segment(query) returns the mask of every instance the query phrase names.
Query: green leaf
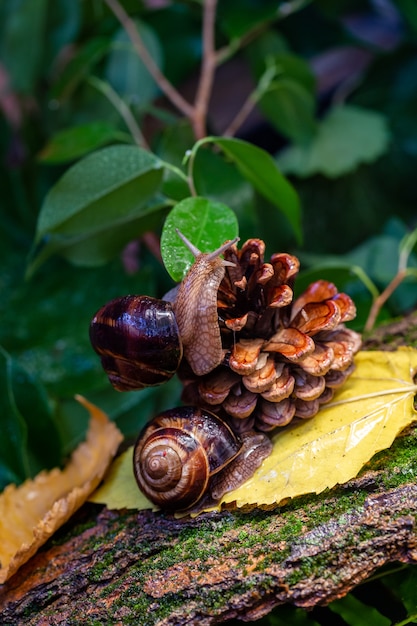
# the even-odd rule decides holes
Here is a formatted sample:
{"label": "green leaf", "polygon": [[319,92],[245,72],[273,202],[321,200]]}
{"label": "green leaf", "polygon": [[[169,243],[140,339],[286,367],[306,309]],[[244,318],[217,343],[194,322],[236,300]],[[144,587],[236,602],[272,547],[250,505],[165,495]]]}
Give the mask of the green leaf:
{"label": "green leaf", "polygon": [[229,0],[224,3],[220,3],[219,10],[219,21],[225,33],[232,39],[241,37],[251,30],[260,25],[273,19],[277,14],[277,3],[273,0],[263,0],[263,2],[254,2],[250,0]]}
{"label": "green leaf", "polygon": [[[285,71],[290,68],[290,64],[286,61],[289,57],[296,58],[301,62],[297,64],[300,68],[302,64],[305,68],[307,64],[298,57],[291,55],[288,51],[288,45],[284,37],[275,30],[268,29],[263,32],[248,45],[245,51],[245,56],[247,59],[252,73],[258,81],[268,65],[277,66],[278,62],[281,67],[285,67]],[[297,74],[299,80],[299,71]]]}
{"label": "green leaf", "polygon": [[304,87],[311,95],[315,95],[316,83],[316,79],[308,63],[299,56],[286,52],[278,52],[267,56],[267,63],[274,66],[278,77],[291,79]]}
{"label": "green leaf", "polygon": [[252,144],[238,139],[213,137],[208,137],[195,144],[194,152],[204,143],[211,142],[220,147],[227,156],[233,161],[243,177],[252,184],[254,188],[282,212],[289,221],[299,243],[302,239],[301,220],[301,210],[298,195],[292,186],[279,170],[271,156],[264,150]]}
{"label": "green leaf", "polygon": [[12,386],[12,358],[0,347],[0,422],[1,426],[0,449],[0,491],[10,482],[19,483],[29,476],[29,461],[26,449],[27,437],[27,428],[23,418],[18,409],[16,404]]}
{"label": "green leaf", "polygon": [[[282,50],[283,44],[280,39],[270,38],[264,35],[258,44],[251,46],[249,53],[249,62],[258,81],[259,105],[264,115],[275,127],[282,134],[297,142],[304,142],[313,137],[317,127],[315,116],[315,92],[316,80],[308,64],[298,56]],[[266,75],[272,77],[265,89],[261,89],[263,80]]]}
{"label": "green leaf", "polygon": [[258,232],[258,217],[254,205],[254,188],[242,175],[234,165],[221,153],[208,150],[199,150],[196,155],[193,167],[193,176],[195,187],[199,196],[206,197],[223,203],[230,207],[236,214],[239,224],[239,231],[242,238],[251,238],[254,232]]}
{"label": "green leaf", "polygon": [[[158,274],[158,266],[139,256],[140,270],[128,275],[120,261],[116,260],[100,268],[78,268],[57,259],[52,266],[41,271],[37,280],[19,282],[17,276],[15,284],[2,292],[0,342],[24,369],[39,380],[54,397],[72,397],[75,393],[88,394],[91,390],[110,386],[97,357],[91,346],[88,331],[90,321],[97,310],[107,301],[131,293],[156,295],[160,297],[169,286],[168,279],[157,294],[155,285]],[[8,267],[0,275],[3,285],[5,276],[12,268]]]}
{"label": "green leaf", "polygon": [[47,58],[53,63],[57,56],[66,46],[70,45],[77,39],[81,25],[82,9],[81,5],[70,0],[57,0],[48,4],[48,11],[47,22],[48,36],[46,41],[46,45],[48,53]]}
{"label": "green leaf", "polygon": [[368,605],[355,598],[351,593],[343,598],[335,601],[329,604],[329,609],[342,617],[349,626],[368,626],[372,623],[372,626],[391,626],[391,620],[379,613],[375,608]]}
{"label": "green leaf", "polygon": [[70,97],[79,84],[88,76],[92,68],[103,59],[110,46],[110,42],[108,38],[104,37],[97,37],[89,39],[87,43],[79,49],[64,68],[62,73],[52,87],[50,94],[50,99],[62,101]]}
{"label": "green leaf", "polygon": [[210,252],[217,249],[227,240],[236,237],[238,233],[238,225],[236,216],[231,209],[224,204],[199,197],[190,197],[178,203],[169,214],[165,222],[161,238],[161,252],[166,269],[173,279],[177,282],[181,280],[193,262],[194,258],[192,254],[186,247],[176,232],[177,228],[202,252]]}
{"label": "green leaf", "polygon": [[388,147],[389,139],[389,132],[385,116],[377,112],[348,105],[340,105],[331,109],[319,126],[317,134],[307,146],[291,146],[283,151],[277,159],[278,164],[285,173],[305,177],[317,174],[323,174],[331,178],[341,176],[355,169],[362,163],[371,163],[385,153]]}
{"label": "green leaf", "polygon": [[416,34],[417,32],[417,6],[413,0],[396,0],[396,6],[400,11],[403,15],[409,26]]}
{"label": "green leaf", "polygon": [[36,248],[32,255],[29,274],[37,268],[39,263],[55,252],[85,240],[143,217],[152,211],[160,209],[160,204],[150,202],[156,195],[162,182],[163,170],[163,163],[151,153],[134,146],[112,146],[93,153],[72,166],[48,193],[40,212],[35,241]]}
{"label": "green leaf", "polygon": [[46,24],[48,5],[47,0],[21,0],[17,2],[4,3],[0,10],[1,25],[0,30],[0,58],[11,78],[13,89],[19,92],[30,93],[33,89],[36,81],[42,69],[42,60],[44,51]]}
{"label": "green leaf", "polygon": [[27,478],[35,476],[41,469],[57,466],[61,463],[61,442],[51,409],[43,386],[11,357],[4,349],[0,347],[0,409],[1,413],[0,424],[1,428],[0,447],[0,491],[10,482],[18,484]]}
{"label": "green leaf", "polygon": [[173,85],[179,85],[190,76],[193,71],[197,71],[201,59],[202,47],[200,19],[196,19],[196,13],[191,5],[185,7],[182,3],[174,2],[165,2],[158,10],[146,12],[146,23],[153,28],[163,49],[164,57],[164,73]]}
{"label": "green leaf", "polygon": [[317,128],[317,124],[314,117],[315,105],[315,100],[312,94],[301,84],[290,78],[284,78],[275,80],[261,98],[259,102],[259,106],[264,114],[271,122],[276,129],[285,136],[294,141],[299,143],[303,143],[312,138]]}
{"label": "green leaf", "polygon": [[[113,40],[113,49],[109,57],[106,75],[108,81],[119,95],[128,99],[131,103],[142,107],[152,100],[158,94],[158,87],[135,49],[125,29],[121,28],[117,32]],[[158,67],[162,67],[162,53],[158,39],[152,29],[147,25],[136,20],[135,25],[146,49]]]}
{"label": "green leaf", "polygon": [[[168,125],[161,133],[156,152],[160,158],[184,172],[184,177],[186,177],[183,163],[185,155],[189,148],[194,142],[194,135],[190,124],[188,120],[181,120],[176,123]],[[164,178],[163,189],[163,193],[167,196],[177,201],[181,200],[188,196],[190,192],[187,182],[170,169],[167,166]]]}
{"label": "green leaf", "polygon": [[163,171],[163,164],[159,159],[147,151],[135,146],[112,146],[101,150],[86,157],[69,169],[49,192],[41,209],[37,227],[36,242],[47,234],[56,233],[72,235],[80,232],[101,230],[125,219],[131,213],[137,213],[160,187]]}
{"label": "green leaf", "polygon": [[38,380],[13,359],[11,369],[11,383],[13,395],[17,409],[25,421],[27,428],[27,442],[30,474],[31,478],[45,468],[51,469],[60,465],[62,461],[62,450],[60,437],[52,409],[44,387]]}
{"label": "green leaf", "polygon": [[118,224],[114,229],[110,228],[87,237],[78,237],[56,242],[56,251],[73,264],[88,267],[93,267],[101,265],[111,260],[132,240],[132,236],[138,238],[146,232],[159,230],[163,222],[164,217],[168,210],[166,201],[162,198],[151,202],[142,209],[141,216],[135,219],[133,218],[123,224]]}
{"label": "green leaf", "polygon": [[319,626],[318,622],[312,619],[309,613],[305,610],[288,605],[282,605],[274,609],[271,613],[257,621],[258,626]]}
{"label": "green leaf", "polygon": [[382,579],[390,592],[400,599],[406,609],[409,616],[417,615],[417,597],[416,593],[417,585],[417,568],[414,566],[410,567],[410,566],[401,571],[388,576]]}
{"label": "green leaf", "polygon": [[130,143],[132,138],[127,133],[123,133],[109,123],[96,121],[62,130],[54,135],[38,155],[38,160],[51,164],[61,163],[77,159],[107,144],[119,141]]}

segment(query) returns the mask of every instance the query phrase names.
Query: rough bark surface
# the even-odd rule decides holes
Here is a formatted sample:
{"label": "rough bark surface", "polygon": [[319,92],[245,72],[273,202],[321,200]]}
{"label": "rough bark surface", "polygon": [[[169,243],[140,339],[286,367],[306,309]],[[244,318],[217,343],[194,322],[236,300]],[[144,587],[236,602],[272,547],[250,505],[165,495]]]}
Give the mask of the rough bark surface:
{"label": "rough bark surface", "polygon": [[[273,511],[227,512],[202,515],[195,519],[177,520],[168,515],[133,511],[111,511],[89,503],[0,589],[0,625],[142,624],[147,625],[218,624],[233,618],[249,621],[257,619],[279,604],[287,603],[306,608],[324,605],[348,592],[384,564],[395,561],[417,564],[417,430],[411,429],[388,450],[377,455],[358,477],[343,486],[320,495],[299,498]],[[416,335],[417,317],[413,316],[401,325],[402,344],[410,331]],[[394,337],[396,331],[387,326],[384,337]],[[397,348],[397,334],[391,345]]]}

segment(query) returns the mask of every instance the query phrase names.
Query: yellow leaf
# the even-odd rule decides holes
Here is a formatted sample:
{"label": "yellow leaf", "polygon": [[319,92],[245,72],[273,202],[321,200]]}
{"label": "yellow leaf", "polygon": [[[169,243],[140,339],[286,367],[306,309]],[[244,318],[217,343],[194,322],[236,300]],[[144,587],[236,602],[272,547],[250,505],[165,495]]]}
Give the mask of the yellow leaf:
{"label": "yellow leaf", "polygon": [[114,460],[102,485],[89,497],[89,501],[104,504],[110,509],[122,509],[122,508],[143,510],[148,509],[157,510],[158,508],[145,497],[139,489],[133,474],[133,445],[127,449],[127,450]]}
{"label": "yellow leaf", "polygon": [[38,549],[83,503],[100,482],[123,437],[117,428],[102,411],[80,396],[76,398],[90,411],[90,422],[86,440],[77,447],[63,471],[56,468],[49,472],[41,472],[32,480],[28,480],[18,487],[10,484],[0,496],[0,583],[4,583],[24,563],[35,553]]}
{"label": "yellow leaf", "polygon": [[336,395],[331,403],[322,407],[319,413],[310,420],[273,436],[273,451],[252,478],[239,488],[223,497],[222,503],[236,502],[237,507],[254,504],[267,506],[307,493],[319,493],[325,489],[345,482],[356,476],[360,470],[377,452],[390,447],[397,435],[407,426],[417,419],[417,414],[413,406],[413,399],[417,389],[413,379],[417,364],[417,351],[411,349],[394,352],[359,352],[355,358],[356,370]]}
{"label": "yellow leaf", "polygon": [[[277,431],[273,437],[273,451],[251,478],[239,488],[225,495],[218,506],[207,510],[220,510],[222,505],[242,507],[254,506],[269,507],[291,498],[308,493],[317,493],[352,479],[375,453],[390,446],[398,434],[407,426],[417,420],[417,414],[413,407],[413,399],[417,389],[412,379],[417,368],[417,351],[412,349],[401,349],[395,352],[360,352],[355,356],[356,370],[335,396],[331,403],[323,406],[319,413],[311,419]],[[128,508],[147,509],[156,508],[138,491],[132,469],[132,448],[112,466],[108,481],[93,496],[93,501],[105,503],[110,508]]]}

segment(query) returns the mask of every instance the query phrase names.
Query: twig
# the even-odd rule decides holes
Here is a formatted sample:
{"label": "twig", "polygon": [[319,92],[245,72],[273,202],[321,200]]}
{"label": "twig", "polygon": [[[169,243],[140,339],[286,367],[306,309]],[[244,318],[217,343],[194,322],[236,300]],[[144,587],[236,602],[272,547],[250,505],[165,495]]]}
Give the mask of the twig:
{"label": "twig", "polygon": [[152,58],[143,42],[134,22],[129,16],[118,0],[104,0],[124,28],[139,56],[160,89],[178,109],[187,117],[192,118],[194,113],[194,107],[187,101],[182,96],[175,88],[160,70]]}
{"label": "twig", "polygon": [[119,113],[126,125],[137,145],[146,149],[150,149],[130,109],[124,101],[113,89],[109,84],[94,76],[90,76],[88,79],[88,83],[103,94],[111,103]]}
{"label": "twig", "polygon": [[206,134],[206,121],[208,108],[214,79],[214,75],[217,64],[217,59],[215,49],[215,23],[217,0],[205,0],[204,4],[203,21],[203,31],[202,35],[203,45],[203,54],[202,65],[199,83],[195,100],[194,110],[192,118],[192,122],[196,138],[201,140]]}
{"label": "twig", "polygon": [[267,66],[256,87],[249,95],[238,112],[223,133],[226,136],[231,136],[235,135],[237,131],[247,118],[261,98],[267,92],[270,87],[272,82],[278,73],[274,63],[268,61]]}
{"label": "twig", "polygon": [[237,131],[243,124],[253,110],[257,103],[256,98],[253,97],[253,92],[247,98],[241,108],[225,130],[223,135],[227,137],[231,137],[235,135]]}
{"label": "twig", "polygon": [[382,307],[395,290],[398,287],[408,274],[407,269],[401,269],[378,297],[374,301],[371,307],[364,329],[366,332],[371,331],[374,325],[379,312]]}

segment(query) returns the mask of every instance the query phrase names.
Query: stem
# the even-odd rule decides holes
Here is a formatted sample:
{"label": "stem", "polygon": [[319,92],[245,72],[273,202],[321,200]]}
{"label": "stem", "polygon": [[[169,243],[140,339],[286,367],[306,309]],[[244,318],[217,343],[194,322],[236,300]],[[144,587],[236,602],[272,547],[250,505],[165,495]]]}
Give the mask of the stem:
{"label": "stem", "polygon": [[189,155],[188,162],[188,175],[187,180],[191,195],[195,198],[198,194],[194,183],[193,174],[194,158],[195,160],[196,151],[193,149]]}
{"label": "stem", "polygon": [[241,127],[248,117],[253,110],[257,103],[257,100],[253,96],[252,92],[247,98],[241,108],[225,130],[223,135],[227,137],[232,137],[236,134],[237,130]]}
{"label": "stem", "polygon": [[410,615],[405,619],[402,621],[396,623],[395,626],[405,626],[409,624],[413,624],[417,623],[415,621],[417,618],[417,613]]}
{"label": "stem", "polygon": [[160,89],[177,108],[182,113],[187,117],[192,118],[194,113],[194,107],[182,97],[182,96],[168,80],[160,70],[150,55],[138,31],[134,22],[129,16],[118,0],[104,0],[121,24],[130,38],[133,45],[139,56]]}
{"label": "stem", "polygon": [[198,150],[203,144],[208,142],[212,139],[209,137],[203,137],[196,142],[191,150],[187,151],[186,156],[184,160],[184,164],[188,162],[188,175],[187,180],[190,190],[192,196],[197,196],[198,194],[194,184],[193,174],[193,170],[195,158]]}
{"label": "stem", "polygon": [[417,242],[417,229],[416,229],[405,236],[400,243],[399,269],[400,270],[404,270],[407,266],[409,257],[413,249]]}
{"label": "stem", "polygon": [[208,107],[213,84],[215,71],[217,64],[217,59],[215,49],[215,21],[217,0],[205,0],[204,5],[202,41],[203,39],[203,55],[200,79],[195,100],[192,122],[196,138],[200,139],[206,135],[206,123]]}
{"label": "stem", "polygon": [[149,149],[145,139],[142,134],[140,129],[130,109],[124,101],[113,89],[109,84],[94,76],[90,76],[88,79],[88,83],[104,95],[111,103],[119,113],[126,125],[137,145],[144,148]]}
{"label": "stem", "polygon": [[186,174],[178,167],[168,162],[164,161],[163,164],[166,169],[170,170],[174,173],[186,183],[188,184],[189,180]]}
{"label": "stem", "polygon": [[272,64],[268,64],[268,66],[261,77],[257,86],[249,95],[236,115],[223,134],[226,136],[233,136],[244,122],[252,111],[263,95],[266,93],[277,74],[277,68]]}
{"label": "stem", "polygon": [[375,323],[378,314],[380,310],[385,303],[395,290],[398,287],[408,274],[407,269],[401,269],[378,297],[374,301],[371,307],[364,329],[366,332],[371,331]]}

